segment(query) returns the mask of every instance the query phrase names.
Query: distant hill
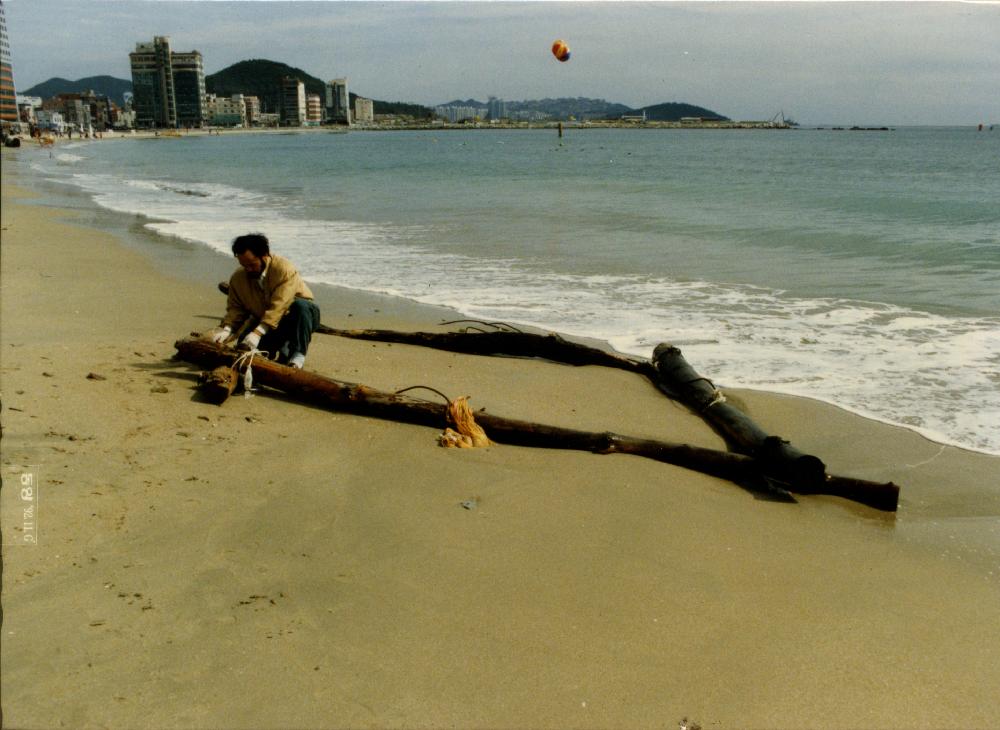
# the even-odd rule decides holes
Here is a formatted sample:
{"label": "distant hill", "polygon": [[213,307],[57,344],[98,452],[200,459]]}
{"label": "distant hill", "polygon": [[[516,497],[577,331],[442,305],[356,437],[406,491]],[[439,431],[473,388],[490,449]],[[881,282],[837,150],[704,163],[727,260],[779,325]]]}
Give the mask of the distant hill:
{"label": "distant hill", "polygon": [[[695,105],[674,102],[659,104],[638,109],[633,109],[625,105],[600,99],[578,97],[521,101],[505,101],[508,113],[524,111],[532,111],[550,115],[553,119],[566,119],[571,116],[578,120],[593,119],[617,119],[624,115],[640,115],[645,110],[648,119],[654,121],[676,121],[683,117],[711,117],[726,118],[712,111]],[[487,102],[473,99],[448,101],[440,106],[487,107]]]}
{"label": "distant hill", "polygon": [[678,121],[683,117],[709,117],[727,120],[729,119],[718,113],[701,107],[684,103],[670,102],[645,107],[634,111],[633,114],[640,114],[644,111],[650,121]]}
{"label": "distant hill", "polygon": [[[283,63],[262,59],[252,59],[239,62],[220,71],[206,76],[206,91],[222,96],[241,94],[256,96],[261,100],[262,111],[277,112],[280,104],[280,85],[283,77],[290,76],[297,78],[303,82],[306,92],[318,94],[325,99],[325,88],[326,82],[309,74],[303,70]],[[373,100],[374,114],[405,114],[417,117],[430,117],[431,110],[419,105],[400,102],[389,102]],[[351,103],[359,94],[350,93]]]}
{"label": "distant hill", "polygon": [[520,111],[548,113],[559,119],[566,119],[571,116],[578,120],[616,118],[631,111],[628,106],[599,99],[580,97],[574,98],[564,98],[533,100],[507,103],[508,111]]}
{"label": "distant hill", "polygon": [[325,82],[298,68],[289,66],[283,63],[260,59],[252,59],[239,62],[205,78],[207,92],[223,96],[238,94],[255,96],[260,99],[262,112],[278,112],[280,105],[280,88],[282,78],[289,75],[303,81],[307,93],[324,94]]}
{"label": "distant hill", "polygon": [[59,94],[85,92],[91,90],[100,95],[108,96],[111,100],[120,105],[124,103],[123,94],[132,92],[132,82],[105,75],[82,78],[75,81],[62,78],[55,77],[18,93],[27,96],[34,96],[49,99]]}
{"label": "distant hill", "polygon": [[[307,93],[325,94],[325,81],[311,75],[301,69],[267,59],[252,59],[239,62],[216,73],[205,76],[207,91],[224,97],[240,93],[260,97],[263,111],[278,111],[281,78],[292,75],[304,82]],[[625,115],[641,114],[645,110],[648,119],[654,121],[676,121],[683,117],[708,117],[727,118],[713,111],[690,104],[675,102],[664,103],[637,109],[602,99],[577,97],[505,102],[508,112],[532,111],[550,115],[555,119],[615,119]],[[76,81],[55,77],[19,93],[47,99],[61,93],[93,91],[98,94],[107,96],[117,103],[124,104],[123,94],[132,91],[131,81],[104,75],[82,78]],[[374,113],[379,114],[395,114],[426,118],[432,116],[432,109],[421,105],[398,101],[392,102],[374,100]],[[469,99],[449,101],[441,105],[486,107],[488,102]],[[352,105],[358,94],[350,93]]]}
{"label": "distant hill", "polygon": [[486,107],[488,102],[475,100],[470,98],[466,100],[458,100],[458,99],[442,103],[435,106],[458,106],[481,107]]}
{"label": "distant hill", "polygon": [[[421,105],[399,101],[389,102],[377,100],[373,100],[373,113],[375,114],[411,116],[420,119],[430,119],[433,115],[433,110],[427,107]],[[354,99],[359,96],[351,92],[350,96],[353,104]]]}

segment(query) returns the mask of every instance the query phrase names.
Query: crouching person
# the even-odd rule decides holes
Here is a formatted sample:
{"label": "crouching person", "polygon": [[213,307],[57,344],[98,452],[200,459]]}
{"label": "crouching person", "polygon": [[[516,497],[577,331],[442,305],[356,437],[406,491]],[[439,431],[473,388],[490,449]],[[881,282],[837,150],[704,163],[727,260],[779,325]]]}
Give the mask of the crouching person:
{"label": "crouching person", "polygon": [[279,362],[302,369],[312,335],[320,324],[320,310],[314,302],[312,293],[290,261],[270,252],[268,239],[263,234],[246,234],[233,239],[232,250],[240,265],[230,278],[226,313],[220,325],[204,335],[213,341],[221,344],[237,334],[239,347],[260,350]]}

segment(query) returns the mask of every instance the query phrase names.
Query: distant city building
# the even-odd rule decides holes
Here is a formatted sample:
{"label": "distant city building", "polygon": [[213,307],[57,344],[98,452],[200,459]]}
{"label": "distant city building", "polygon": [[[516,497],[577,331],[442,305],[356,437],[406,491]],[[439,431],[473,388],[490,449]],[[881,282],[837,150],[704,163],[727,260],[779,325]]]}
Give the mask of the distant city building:
{"label": "distant city building", "polygon": [[209,93],[206,97],[206,106],[211,124],[216,126],[233,127],[247,127],[246,103],[243,94],[236,94],[229,97],[219,97]]}
{"label": "distant city building", "polygon": [[129,53],[133,85],[133,103],[137,126],[147,128],[201,127],[207,116],[205,105],[205,84],[202,57],[199,51],[177,53],[171,52],[169,37],[156,35],[151,43],[137,43],[135,52]]}
{"label": "distant city building", "polygon": [[484,119],[487,114],[487,108],[481,107],[450,105],[440,106],[435,108],[435,114],[447,120],[452,123],[456,123],[469,120]]}
{"label": "distant city building", "polygon": [[197,50],[183,53],[175,52],[171,54],[171,65],[173,74],[177,124],[181,127],[201,127],[207,116],[204,102],[206,94],[206,87],[202,56]]}
{"label": "distant city building", "polygon": [[98,95],[91,91],[80,93],[64,93],[43,101],[41,105],[43,110],[59,112],[67,125],[71,125],[82,132],[97,131],[103,131],[113,128],[118,109],[106,95]]}
{"label": "distant city building", "polygon": [[490,121],[498,121],[508,117],[505,100],[492,96],[488,98],[487,116]]}
{"label": "distant city building", "polygon": [[135,51],[129,54],[133,87],[133,107],[136,113],[137,127],[176,127],[177,123],[173,77],[170,61],[171,50],[168,37],[154,37],[153,43],[137,43]]}
{"label": "distant city building", "polygon": [[280,123],[280,114],[276,113],[260,112],[257,116],[257,125],[264,127],[278,127]]}
{"label": "distant city building", "polygon": [[66,125],[79,130],[89,127],[90,115],[79,95],[59,95],[43,101],[43,110],[60,113]]}
{"label": "distant city building", "polygon": [[306,123],[311,126],[316,126],[320,125],[323,119],[323,107],[321,98],[319,94],[306,94]]}
{"label": "distant city building", "polygon": [[515,120],[532,122],[533,121],[544,121],[552,118],[552,115],[547,113],[533,110],[523,110],[523,111],[510,112],[510,118]]}
{"label": "distant city building", "polygon": [[347,78],[340,78],[329,81],[326,86],[326,94],[325,105],[327,122],[351,125],[350,103]]}
{"label": "distant city building", "polygon": [[19,121],[9,42],[7,32],[2,0],[0,0],[0,122],[15,122]]}
{"label": "distant city building", "polygon": [[114,125],[114,129],[119,130],[130,130],[135,128],[135,112],[129,107],[119,110],[115,118]]}
{"label": "distant city building", "polygon": [[245,111],[247,126],[254,126],[260,123],[260,117],[261,111],[259,98],[255,96],[244,96]]}
{"label": "distant city building", "polygon": [[44,131],[52,131],[59,135],[65,134],[66,129],[66,125],[61,113],[57,111],[51,111],[40,109],[35,112],[37,127]]}
{"label": "distant city building", "polygon": [[41,97],[17,95],[16,100],[19,120],[23,123],[32,124],[37,124],[37,111],[41,110],[43,101]]}
{"label": "distant city building", "polygon": [[374,105],[373,100],[356,96],[355,102],[354,121],[358,123],[372,123],[374,120]]}
{"label": "distant city building", "polygon": [[303,82],[293,77],[283,77],[281,85],[281,115],[282,123],[286,126],[303,126],[306,116],[306,102],[304,86]]}

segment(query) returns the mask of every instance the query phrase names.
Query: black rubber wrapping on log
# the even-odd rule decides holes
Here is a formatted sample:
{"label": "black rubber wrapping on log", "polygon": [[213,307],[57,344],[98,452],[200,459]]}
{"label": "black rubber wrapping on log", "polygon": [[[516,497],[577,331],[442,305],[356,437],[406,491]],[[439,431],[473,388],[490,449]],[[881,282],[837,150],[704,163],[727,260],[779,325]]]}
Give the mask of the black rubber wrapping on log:
{"label": "black rubber wrapping on log", "polygon": [[753,457],[762,463],[766,474],[789,485],[792,490],[802,493],[814,492],[821,489],[826,479],[826,466],[820,458],[802,452],[778,436],[769,435],[740,410],[718,399],[720,394],[711,381],[698,374],[685,359],[680,349],[667,343],[663,343],[654,348],[653,363],[660,389],[693,409],[714,427],[727,441],[733,450]]}

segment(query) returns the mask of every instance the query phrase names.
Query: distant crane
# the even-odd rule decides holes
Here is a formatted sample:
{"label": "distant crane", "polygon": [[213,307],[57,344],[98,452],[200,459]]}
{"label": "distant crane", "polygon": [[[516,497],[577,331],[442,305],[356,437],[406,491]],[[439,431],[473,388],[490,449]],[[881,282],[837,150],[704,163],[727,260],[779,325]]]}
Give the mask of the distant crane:
{"label": "distant crane", "polygon": [[[797,122],[790,118],[786,118],[781,110],[771,118],[770,123],[775,126],[787,127],[798,126]],[[780,123],[778,120],[780,116]]]}

